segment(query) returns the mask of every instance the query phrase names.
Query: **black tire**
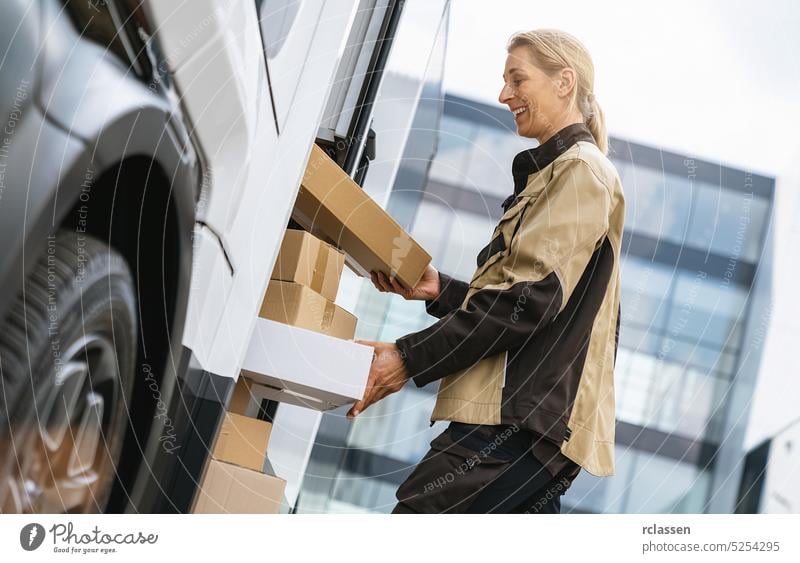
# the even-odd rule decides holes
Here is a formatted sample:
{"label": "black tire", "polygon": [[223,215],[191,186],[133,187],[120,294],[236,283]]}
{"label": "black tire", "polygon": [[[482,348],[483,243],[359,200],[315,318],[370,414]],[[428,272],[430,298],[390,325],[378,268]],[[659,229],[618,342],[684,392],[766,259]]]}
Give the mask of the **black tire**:
{"label": "black tire", "polygon": [[105,510],[122,447],[127,420],[127,408],[132,394],[137,350],[137,321],[134,282],[126,262],[117,252],[91,236],[63,231],[48,239],[46,251],[29,276],[0,333],[0,512],[97,512]]}

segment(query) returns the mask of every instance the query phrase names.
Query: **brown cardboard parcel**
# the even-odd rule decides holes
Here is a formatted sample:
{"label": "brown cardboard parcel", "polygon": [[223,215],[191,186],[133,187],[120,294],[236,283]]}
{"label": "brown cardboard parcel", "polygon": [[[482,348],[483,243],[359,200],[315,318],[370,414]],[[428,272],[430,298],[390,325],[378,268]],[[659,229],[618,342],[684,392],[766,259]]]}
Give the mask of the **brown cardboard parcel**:
{"label": "brown cardboard parcel", "polygon": [[213,450],[212,457],[218,460],[248,468],[257,471],[262,471],[266,455],[268,443],[272,425],[268,422],[234,413],[227,412],[224,417]]}
{"label": "brown cardboard parcel", "polygon": [[227,408],[228,412],[242,415],[252,417],[258,412],[259,404],[259,399],[251,390],[251,384],[245,377],[240,375],[237,381],[231,398]]}
{"label": "brown cardboard parcel", "polygon": [[335,301],[345,259],[344,255],[335,248],[304,231],[293,229],[287,229],[271,277],[273,279],[294,282],[309,287],[331,301]]}
{"label": "brown cardboard parcel", "polygon": [[259,316],[265,318],[345,339],[352,339],[355,334],[357,319],[353,315],[307,287],[296,283],[277,280],[270,280],[261,308]]}
{"label": "brown cardboard parcel", "polygon": [[210,458],[192,513],[217,514],[221,513],[244,514],[278,514],[286,486],[286,481],[280,478],[216,460]]}
{"label": "brown cardboard parcel", "polygon": [[405,287],[413,287],[420,279],[431,259],[430,255],[399,225],[319,147],[314,144],[295,204],[293,218],[307,230],[333,244],[347,254],[347,265],[362,276],[369,276],[369,271],[380,271],[397,278]]}

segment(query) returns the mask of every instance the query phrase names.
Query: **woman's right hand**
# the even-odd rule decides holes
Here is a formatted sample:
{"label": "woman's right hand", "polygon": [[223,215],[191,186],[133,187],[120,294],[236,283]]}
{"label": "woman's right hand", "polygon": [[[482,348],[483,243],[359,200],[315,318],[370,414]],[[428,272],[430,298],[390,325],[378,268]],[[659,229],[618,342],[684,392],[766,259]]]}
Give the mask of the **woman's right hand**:
{"label": "woman's right hand", "polygon": [[417,285],[412,288],[404,288],[397,279],[391,278],[382,272],[371,272],[371,276],[372,282],[378,291],[385,292],[395,293],[407,300],[432,300],[437,298],[440,293],[440,285],[438,272],[430,263]]}

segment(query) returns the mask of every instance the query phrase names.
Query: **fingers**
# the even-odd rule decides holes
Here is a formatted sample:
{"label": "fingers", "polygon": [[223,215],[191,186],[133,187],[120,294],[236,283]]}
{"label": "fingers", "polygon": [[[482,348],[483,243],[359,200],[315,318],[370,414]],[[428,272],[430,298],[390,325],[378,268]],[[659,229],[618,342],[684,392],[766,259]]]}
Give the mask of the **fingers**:
{"label": "fingers", "polygon": [[382,272],[378,272],[377,274],[380,286],[384,292],[393,292],[393,289],[390,284],[386,275]]}
{"label": "fingers", "polygon": [[394,279],[390,279],[384,272],[370,272],[371,281],[378,291],[382,292],[397,293],[404,296],[408,291],[400,285],[398,281]]}
{"label": "fingers", "polygon": [[[356,343],[372,347],[374,352],[373,359],[362,399],[353,405],[346,415],[348,419],[352,419],[375,403],[389,395],[400,390],[406,382],[407,378],[397,376],[404,374],[395,367],[387,367],[387,362],[396,361],[394,357],[385,355],[391,350],[396,350],[395,346],[384,343],[365,340],[354,340]],[[402,370],[402,363],[400,369]]]}
{"label": "fingers", "polygon": [[383,384],[372,386],[366,391],[362,400],[353,405],[346,415],[348,419],[353,419],[372,405],[382,400],[389,395],[398,391],[399,391],[401,386],[395,389]]}
{"label": "fingers", "polygon": [[378,291],[383,292],[385,291],[382,286],[382,285],[378,276],[378,273],[374,271],[370,273],[371,279],[372,282],[374,286]]}
{"label": "fingers", "polygon": [[369,387],[365,392],[361,400],[356,402],[351,408],[348,412],[346,416],[351,419],[361,413],[369,405],[367,401],[368,396],[370,392]]}
{"label": "fingers", "polygon": [[354,404],[348,412],[347,417],[351,419],[367,408],[372,403],[371,398],[374,391],[376,380],[376,373],[374,369],[370,369],[370,371],[363,396],[361,400]]}
{"label": "fingers", "polygon": [[379,272],[378,275],[382,286],[386,292],[396,293],[396,292],[390,281],[388,276],[384,272]]}
{"label": "fingers", "polygon": [[399,294],[407,298],[410,292],[405,289],[399,282],[396,278],[390,278],[389,280],[394,292]]}
{"label": "fingers", "polygon": [[362,399],[353,405],[347,414],[347,417],[351,419],[357,416],[377,400],[375,397],[376,391],[374,387],[370,387],[366,390]]}
{"label": "fingers", "polygon": [[347,413],[346,416],[348,419],[352,419],[363,411],[365,407],[363,400],[356,402]]}

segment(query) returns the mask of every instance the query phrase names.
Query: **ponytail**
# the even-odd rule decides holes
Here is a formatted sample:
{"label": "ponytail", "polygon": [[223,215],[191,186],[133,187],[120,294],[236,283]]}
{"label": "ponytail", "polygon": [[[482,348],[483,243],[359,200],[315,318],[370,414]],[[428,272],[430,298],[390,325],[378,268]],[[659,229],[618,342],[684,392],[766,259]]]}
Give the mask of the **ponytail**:
{"label": "ponytail", "polygon": [[584,121],[592,134],[598,147],[603,154],[607,154],[608,150],[608,139],[605,121],[604,113],[602,109],[593,94],[591,92],[587,97],[588,112],[584,114]]}

